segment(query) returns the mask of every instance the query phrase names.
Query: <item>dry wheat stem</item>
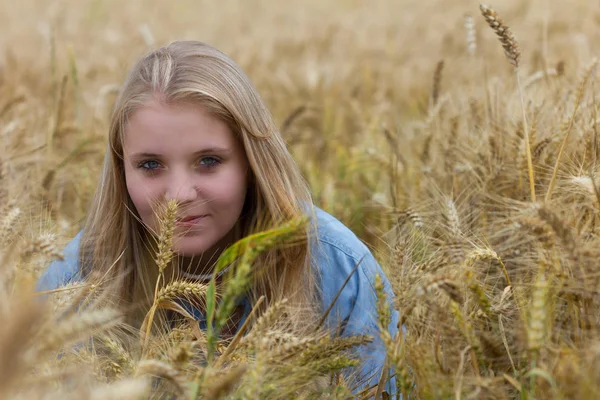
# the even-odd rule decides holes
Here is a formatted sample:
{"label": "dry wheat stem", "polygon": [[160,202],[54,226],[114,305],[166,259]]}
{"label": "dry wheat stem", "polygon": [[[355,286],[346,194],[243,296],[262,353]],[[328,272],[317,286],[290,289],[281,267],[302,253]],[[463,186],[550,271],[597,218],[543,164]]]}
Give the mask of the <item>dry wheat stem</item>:
{"label": "dry wheat stem", "polygon": [[531,150],[531,146],[527,121],[523,91],[521,87],[519,69],[516,67],[515,71],[521,106],[523,122],[523,126],[525,139],[525,144],[527,161],[529,178],[530,188],[530,194],[532,202],[536,202],[535,186],[535,182],[533,166]]}

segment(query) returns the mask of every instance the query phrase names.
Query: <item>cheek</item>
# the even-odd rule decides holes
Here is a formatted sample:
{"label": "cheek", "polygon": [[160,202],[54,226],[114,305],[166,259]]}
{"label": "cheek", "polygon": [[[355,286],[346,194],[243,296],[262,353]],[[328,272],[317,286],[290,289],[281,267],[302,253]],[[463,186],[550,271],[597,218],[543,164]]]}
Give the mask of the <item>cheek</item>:
{"label": "cheek", "polygon": [[242,174],[238,171],[234,171],[216,182],[215,181],[212,191],[215,197],[219,199],[222,205],[227,208],[241,208],[245,200],[247,188],[247,182],[245,174]]}
{"label": "cheek", "polygon": [[145,223],[153,226],[153,206],[155,203],[156,195],[153,191],[152,186],[147,184],[147,182],[143,182],[133,174],[126,174],[126,182],[128,193],[139,215]]}

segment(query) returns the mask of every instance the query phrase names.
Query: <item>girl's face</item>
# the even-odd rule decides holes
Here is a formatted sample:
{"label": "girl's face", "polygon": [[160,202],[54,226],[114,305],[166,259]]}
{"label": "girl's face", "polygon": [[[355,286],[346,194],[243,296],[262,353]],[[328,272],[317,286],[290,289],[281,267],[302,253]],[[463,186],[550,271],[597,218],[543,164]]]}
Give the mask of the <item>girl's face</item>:
{"label": "girl's face", "polygon": [[183,256],[192,256],[221,249],[231,241],[232,230],[240,216],[246,198],[248,164],[242,144],[236,138],[226,123],[208,112],[203,106],[190,104],[164,105],[154,101],[132,112],[126,127],[124,138],[124,162],[127,190],[143,222],[153,230],[157,230],[156,204],[174,198],[179,204],[175,233],[174,251]]}

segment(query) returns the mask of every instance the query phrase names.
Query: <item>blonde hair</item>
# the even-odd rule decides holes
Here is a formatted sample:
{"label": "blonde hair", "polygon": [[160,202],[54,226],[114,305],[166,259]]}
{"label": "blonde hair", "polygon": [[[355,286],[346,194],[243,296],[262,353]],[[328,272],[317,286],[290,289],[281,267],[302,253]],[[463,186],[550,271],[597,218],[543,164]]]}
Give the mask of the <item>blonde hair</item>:
{"label": "blonde hair", "polygon": [[[182,102],[200,104],[225,122],[243,145],[250,168],[249,188],[245,206],[249,216],[240,220],[242,235],[247,235],[308,213],[312,216],[312,203],[308,187],[289,152],[267,108],[248,78],[232,60],[220,51],[204,43],[193,41],[179,41],[149,53],[132,68],[118,96],[111,119],[107,149],[98,187],[85,223],[80,254],[83,275],[101,278],[113,281],[111,293],[124,304],[146,305],[153,292],[157,269],[147,242],[149,237],[139,218],[126,188],[123,160],[123,137],[128,118],[135,110],[153,100],[171,104]],[[271,301],[285,297],[304,310],[315,313],[315,287],[310,266],[310,244],[308,238],[309,226],[303,239],[294,245],[267,252],[260,260],[261,274],[255,274],[251,300],[263,294]]]}

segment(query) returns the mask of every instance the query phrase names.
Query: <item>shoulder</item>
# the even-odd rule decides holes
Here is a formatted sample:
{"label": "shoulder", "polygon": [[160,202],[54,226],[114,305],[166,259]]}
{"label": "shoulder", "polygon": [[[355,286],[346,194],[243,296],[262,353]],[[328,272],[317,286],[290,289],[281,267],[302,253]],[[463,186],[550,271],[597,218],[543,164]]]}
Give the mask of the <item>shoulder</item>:
{"label": "shoulder", "polygon": [[322,275],[341,275],[345,278],[359,265],[355,273],[360,272],[372,284],[374,284],[374,275],[379,265],[368,248],[352,231],[336,218],[323,210],[319,208],[315,207],[316,229],[316,236],[313,242],[313,246],[312,250],[318,265],[318,272]]}
{"label": "shoulder", "polygon": [[317,233],[313,239],[312,251],[321,297],[323,312],[327,313],[326,326],[343,336],[370,335],[373,341],[356,349],[358,356],[361,360],[361,366],[357,373],[357,381],[362,382],[367,386],[377,385],[381,370],[385,367],[386,347],[380,336],[378,317],[378,302],[375,286],[375,278],[379,275],[383,284],[387,305],[391,310],[391,317],[387,329],[393,338],[398,332],[399,312],[393,308],[394,296],[391,285],[383,270],[365,244],[348,228],[335,218],[322,210],[315,208],[316,224]]}
{"label": "shoulder", "polygon": [[82,235],[82,230],[67,244],[63,251],[63,260],[59,260],[53,261],[39,279],[36,286],[36,291],[46,291],[55,289],[65,285],[71,282],[79,280],[79,248]]}
{"label": "shoulder", "polygon": [[323,310],[327,310],[332,303],[331,313],[334,315],[329,315],[330,326],[343,325],[352,322],[354,316],[360,316],[361,323],[370,322],[366,325],[373,325],[372,317],[376,310],[375,280],[378,273],[387,284],[388,281],[381,267],[367,247],[351,230],[333,216],[320,209],[315,207],[316,227],[316,234],[313,238],[311,252]]}
{"label": "shoulder", "polygon": [[354,258],[360,258],[365,254],[370,252],[366,246],[352,231],[336,218],[318,207],[315,207],[315,213],[317,229],[317,236],[318,240],[321,244],[330,246]]}

